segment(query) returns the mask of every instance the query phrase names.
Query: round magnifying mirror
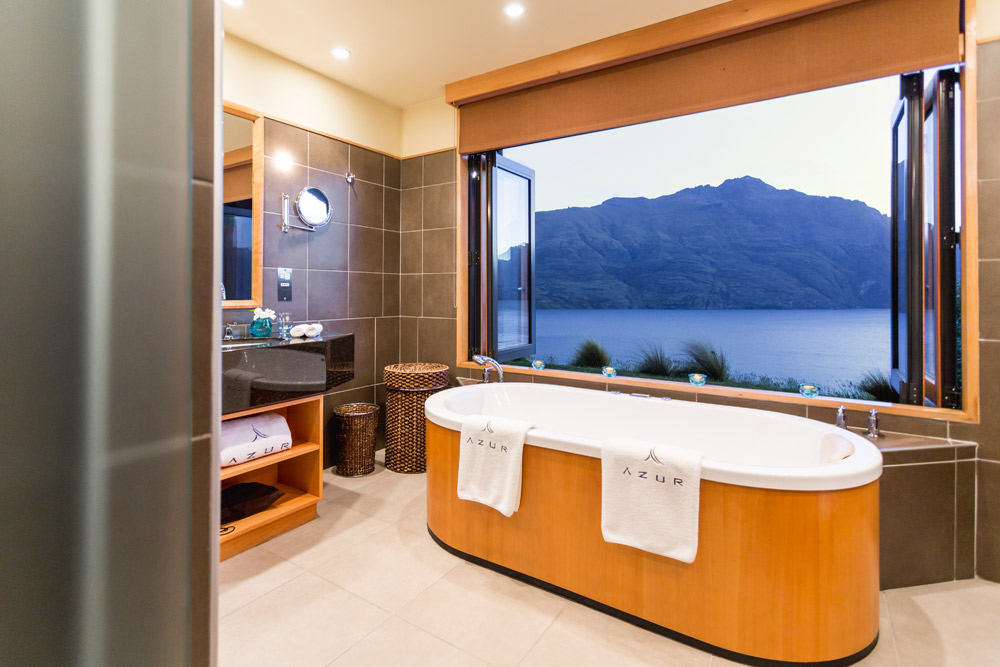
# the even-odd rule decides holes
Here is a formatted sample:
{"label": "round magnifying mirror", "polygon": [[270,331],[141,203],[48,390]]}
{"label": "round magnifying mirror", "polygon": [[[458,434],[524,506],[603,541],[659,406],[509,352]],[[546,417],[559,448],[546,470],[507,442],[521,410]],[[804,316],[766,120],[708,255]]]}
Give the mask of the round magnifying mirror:
{"label": "round magnifying mirror", "polygon": [[329,199],[321,189],[314,187],[305,187],[298,195],[296,199],[296,208],[299,218],[307,224],[313,227],[320,227],[328,223],[332,216],[332,210]]}

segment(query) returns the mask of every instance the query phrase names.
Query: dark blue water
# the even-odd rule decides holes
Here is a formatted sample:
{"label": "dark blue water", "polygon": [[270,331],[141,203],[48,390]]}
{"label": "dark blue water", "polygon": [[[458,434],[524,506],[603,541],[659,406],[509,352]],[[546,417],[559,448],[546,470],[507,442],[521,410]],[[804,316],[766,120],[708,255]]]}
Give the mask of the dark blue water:
{"label": "dark blue water", "polygon": [[580,342],[590,336],[599,341],[618,364],[636,359],[642,343],[660,343],[668,355],[681,357],[681,343],[687,340],[708,341],[725,354],[730,364],[737,372],[752,373],[779,379],[790,377],[830,387],[856,380],[869,370],[887,369],[890,344],[889,309],[848,310],[537,310],[537,358],[554,357],[557,363],[568,363]]}

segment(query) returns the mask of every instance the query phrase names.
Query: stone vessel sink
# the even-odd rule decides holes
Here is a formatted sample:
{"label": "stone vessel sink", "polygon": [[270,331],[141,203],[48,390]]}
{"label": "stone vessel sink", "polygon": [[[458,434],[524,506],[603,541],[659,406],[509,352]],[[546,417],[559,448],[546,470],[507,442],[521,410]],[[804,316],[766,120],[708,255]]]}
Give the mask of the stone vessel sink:
{"label": "stone vessel sink", "polygon": [[222,413],[227,414],[325,392],[354,378],[354,334],[323,333],[320,337],[285,340],[274,338],[222,340]]}

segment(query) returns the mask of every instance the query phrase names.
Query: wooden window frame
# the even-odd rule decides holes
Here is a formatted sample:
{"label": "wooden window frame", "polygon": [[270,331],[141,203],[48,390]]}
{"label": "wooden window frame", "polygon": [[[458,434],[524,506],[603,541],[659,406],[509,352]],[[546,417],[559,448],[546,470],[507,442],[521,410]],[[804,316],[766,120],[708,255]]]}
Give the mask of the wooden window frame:
{"label": "wooden window frame", "polygon": [[[962,208],[961,298],[962,324],[962,408],[954,409],[824,397],[808,398],[789,393],[708,385],[697,388],[681,382],[620,377],[609,383],[608,379],[596,374],[545,369],[540,371],[517,366],[503,366],[506,372],[539,378],[543,381],[569,380],[605,389],[610,383],[619,388],[640,390],[649,389],[756,401],[778,404],[794,404],[828,408],[844,405],[853,410],[876,408],[882,413],[923,419],[977,423],[980,419],[978,232],[978,171],[976,22],[974,18],[965,22],[961,45],[964,61],[959,83],[963,92],[961,102],[962,133],[961,138],[962,171],[960,199]],[[478,365],[468,360],[470,347],[469,312],[469,205],[468,182],[469,166],[467,157],[457,154],[458,248],[456,355],[458,368],[479,369]],[[494,91],[509,89],[509,81],[494,77],[492,81],[478,80],[477,94],[487,96],[491,85]],[[585,45],[573,50],[574,56],[590,62],[592,70],[607,65],[599,53],[586,54]],[[544,64],[532,61],[533,67],[545,70],[557,69],[559,60],[565,54],[553,54],[552,61]],[[965,0],[965,12],[968,17],[976,17],[976,0]],[[726,34],[726,25],[715,25],[714,29]],[[733,17],[733,29],[740,23]],[[594,49],[601,51],[600,43],[596,42]]]}

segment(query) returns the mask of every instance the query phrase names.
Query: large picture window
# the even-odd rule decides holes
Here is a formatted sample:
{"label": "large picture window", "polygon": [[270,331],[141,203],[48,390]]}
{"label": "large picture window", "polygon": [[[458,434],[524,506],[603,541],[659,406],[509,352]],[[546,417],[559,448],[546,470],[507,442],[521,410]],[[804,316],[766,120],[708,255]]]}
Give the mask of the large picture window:
{"label": "large picture window", "polygon": [[[473,160],[485,165],[487,205],[473,220],[470,240],[485,232],[484,290],[470,290],[470,312],[485,313],[483,340],[497,359],[521,365],[540,360],[549,368],[595,372],[613,364],[619,375],[686,381],[688,372],[707,374],[710,383],[797,392],[800,384],[820,385],[824,395],[959,408],[956,371],[957,215],[955,211],[957,72],[947,68],[909,77],[893,77],[643,124],[510,148]],[[891,127],[885,122],[900,99]]]}

